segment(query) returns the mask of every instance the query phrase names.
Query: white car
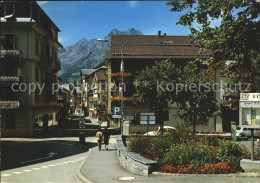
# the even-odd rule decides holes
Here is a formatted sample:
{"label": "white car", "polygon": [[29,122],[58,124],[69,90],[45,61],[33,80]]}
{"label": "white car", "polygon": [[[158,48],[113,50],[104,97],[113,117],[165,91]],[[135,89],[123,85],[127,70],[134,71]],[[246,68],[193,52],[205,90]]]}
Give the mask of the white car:
{"label": "white car", "polygon": [[[156,136],[161,134],[161,127],[159,127],[155,130],[157,131],[151,131],[144,134],[144,136],[148,136],[146,135],[151,136]],[[177,129],[171,126],[164,126],[163,129],[164,130],[163,133],[164,134],[174,133],[176,130]]]}
{"label": "white car", "polygon": [[242,125],[238,125],[236,131],[236,136],[239,137],[247,137],[251,136],[251,131],[250,129],[254,128],[254,136],[256,137],[260,137],[260,125],[258,128],[258,126]]}

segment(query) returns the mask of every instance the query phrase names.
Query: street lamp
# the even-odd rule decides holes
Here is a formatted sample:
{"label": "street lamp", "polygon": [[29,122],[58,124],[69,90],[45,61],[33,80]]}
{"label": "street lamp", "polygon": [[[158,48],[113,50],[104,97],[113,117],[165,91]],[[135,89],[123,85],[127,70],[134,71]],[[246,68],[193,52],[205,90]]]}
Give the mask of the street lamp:
{"label": "street lamp", "polygon": [[121,97],[121,123],[120,125],[121,135],[124,133],[122,133],[123,117],[123,95],[124,87],[123,89],[124,79],[124,63],[122,50],[122,46],[118,43],[114,41],[106,39],[100,39],[102,38],[96,40],[99,40],[97,41],[105,42],[109,42],[113,43],[119,47],[120,49],[121,61],[120,70],[122,75],[121,78],[121,90],[122,88]]}

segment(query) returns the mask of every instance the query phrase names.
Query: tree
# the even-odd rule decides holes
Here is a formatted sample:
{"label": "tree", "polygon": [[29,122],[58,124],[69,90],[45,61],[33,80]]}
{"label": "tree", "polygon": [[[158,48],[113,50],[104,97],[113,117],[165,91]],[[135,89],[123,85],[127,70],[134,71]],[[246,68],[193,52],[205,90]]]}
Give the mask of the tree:
{"label": "tree", "polygon": [[[147,67],[135,78],[134,84],[137,92],[138,98],[136,98],[134,102],[138,104],[143,107],[146,107],[152,110],[158,110],[162,114],[163,109],[168,107],[170,101],[175,101],[176,97],[173,90],[175,85],[179,82],[180,69],[173,64],[168,60],[164,60],[159,62],[155,62],[155,66]],[[163,120],[161,117],[158,122],[160,123],[162,130],[163,128]]]}
{"label": "tree", "polygon": [[182,86],[178,90],[177,97],[175,101],[179,107],[179,111],[178,116],[186,121],[189,120],[193,127],[193,132],[196,133],[196,125],[199,123],[207,123],[210,117],[212,117],[217,110],[216,101],[214,94],[214,88],[212,87],[214,81],[212,77],[208,78],[206,83],[204,79],[203,67],[206,67],[201,64],[201,59],[197,59],[187,63],[184,67],[183,71],[181,75],[181,82]]}
{"label": "tree", "polygon": [[[176,12],[187,12],[180,17],[177,23],[189,27],[191,34],[189,35],[193,44],[201,48],[201,51],[209,50],[213,50],[213,54],[212,58],[205,61],[209,66],[208,72],[206,73],[213,75],[217,69],[224,69],[231,78],[234,83],[243,82],[250,82],[251,86],[251,91],[254,92],[260,91],[259,81],[260,75],[260,58],[259,60],[260,52],[260,23],[259,19],[260,5],[256,0],[223,0],[219,1],[205,0],[173,0],[165,4],[172,6],[171,11]],[[233,60],[235,62],[226,67],[225,63],[228,60]],[[221,22],[218,24],[213,25],[216,22]]]}

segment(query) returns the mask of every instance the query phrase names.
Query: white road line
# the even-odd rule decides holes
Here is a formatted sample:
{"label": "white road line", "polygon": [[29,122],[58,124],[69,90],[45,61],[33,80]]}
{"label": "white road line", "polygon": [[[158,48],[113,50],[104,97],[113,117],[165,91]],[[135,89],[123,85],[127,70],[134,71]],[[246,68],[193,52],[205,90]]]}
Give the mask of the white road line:
{"label": "white road line", "polygon": [[31,168],[34,170],[40,170],[42,168]]}
{"label": "white road line", "polygon": [[12,175],[10,174],[2,174],[1,176],[5,177],[10,176]]}
{"label": "white road line", "polygon": [[61,165],[63,163],[56,163],[56,165]]}
{"label": "white road line", "polygon": [[22,172],[13,172],[13,174],[20,174],[24,172]]}
{"label": "white road line", "polygon": [[31,172],[33,170],[22,170],[25,172]]}
{"label": "white road line", "polygon": [[43,166],[40,168],[48,168],[48,166]]}
{"label": "white road line", "polygon": [[55,167],[57,165],[48,165],[51,167]]}

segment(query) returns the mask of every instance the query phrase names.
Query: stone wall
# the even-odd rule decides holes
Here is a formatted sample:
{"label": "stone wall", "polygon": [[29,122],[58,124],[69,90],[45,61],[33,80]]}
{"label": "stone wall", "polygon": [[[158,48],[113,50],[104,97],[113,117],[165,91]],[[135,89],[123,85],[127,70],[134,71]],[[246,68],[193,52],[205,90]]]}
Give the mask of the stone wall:
{"label": "stone wall", "polygon": [[146,158],[136,153],[132,152],[127,152],[126,148],[123,143],[122,140],[121,136],[117,136],[117,154],[119,161],[121,165],[122,166],[130,171],[130,172],[143,175],[147,175],[151,173],[157,169],[157,162],[154,161]]}

